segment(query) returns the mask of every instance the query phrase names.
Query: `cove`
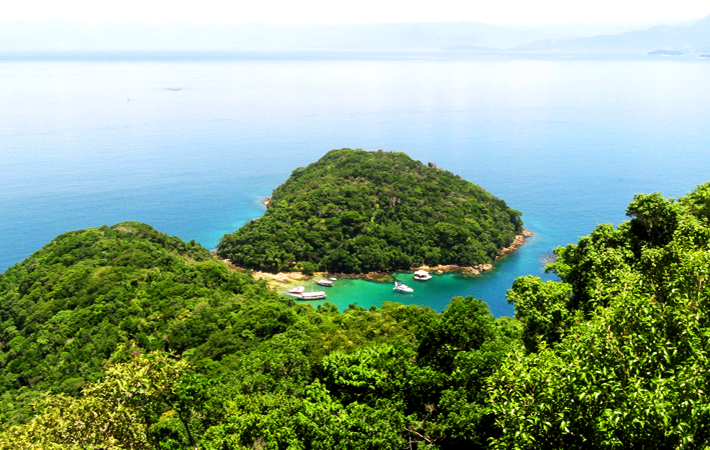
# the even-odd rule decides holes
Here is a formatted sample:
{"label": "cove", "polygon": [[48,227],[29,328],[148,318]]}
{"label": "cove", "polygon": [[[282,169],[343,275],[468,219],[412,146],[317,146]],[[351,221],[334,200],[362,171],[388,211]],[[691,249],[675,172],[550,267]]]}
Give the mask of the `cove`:
{"label": "cove", "polygon": [[[492,270],[479,275],[462,274],[453,272],[440,274],[432,272],[432,279],[425,281],[414,281],[412,272],[401,272],[391,274],[395,279],[403,282],[415,290],[408,294],[393,291],[393,281],[374,281],[359,277],[342,277],[337,279],[332,287],[319,286],[315,283],[320,277],[298,284],[304,286],[307,291],[326,291],[327,299],[312,301],[295,300],[300,303],[310,303],[314,308],[329,302],[335,304],[341,312],[353,304],[363,308],[380,307],[383,302],[394,302],[426,306],[440,312],[446,308],[452,298],[458,296],[470,296],[486,300],[493,315],[497,317],[514,315],[514,307],[505,300],[505,293],[519,273],[520,267],[530,266],[530,271],[544,278],[552,278],[542,272],[543,262],[537,261],[532,265],[525,253],[535,252],[539,240],[533,235],[524,245],[515,252],[495,262]],[[280,288],[280,294],[287,296],[287,288]]]}

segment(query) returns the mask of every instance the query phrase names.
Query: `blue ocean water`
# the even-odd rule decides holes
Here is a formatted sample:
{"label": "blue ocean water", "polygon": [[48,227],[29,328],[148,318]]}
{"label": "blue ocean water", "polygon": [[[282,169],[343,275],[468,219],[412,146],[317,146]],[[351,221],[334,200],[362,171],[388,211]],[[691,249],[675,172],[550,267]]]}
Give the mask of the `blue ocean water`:
{"label": "blue ocean water", "polygon": [[[675,198],[710,180],[710,60],[687,57],[581,58],[487,57],[380,56],[349,58],[330,56],[289,58],[282,55],[243,55],[179,58],[111,56],[53,58],[49,57],[0,57],[0,272],[25,258],[62,232],[131,220],[146,222],[164,232],[214,248],[220,236],[263,214],[262,200],[298,167],[311,163],[331,149],[344,147],[403,151],[425,163],[431,161],[481,186],[524,213],[525,226],[536,234],[526,245],[480,279],[461,281],[461,295],[473,295],[487,301],[496,315],[512,315],[504,294],[518,275],[542,274],[542,258],[555,247],[573,242],[600,223],[623,221],[626,206],[637,192],[659,192]],[[442,283],[440,291],[417,300],[442,310],[452,293]]]}

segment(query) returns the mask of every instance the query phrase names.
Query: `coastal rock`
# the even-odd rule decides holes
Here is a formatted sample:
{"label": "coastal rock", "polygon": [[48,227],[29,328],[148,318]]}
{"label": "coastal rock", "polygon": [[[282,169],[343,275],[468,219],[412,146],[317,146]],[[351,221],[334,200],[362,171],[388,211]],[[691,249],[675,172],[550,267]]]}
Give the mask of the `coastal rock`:
{"label": "coastal rock", "polygon": [[516,235],[511,245],[502,249],[500,253],[496,259],[506,255],[514,251],[524,244],[525,240],[532,236],[534,234],[527,230],[523,230],[520,234]]}
{"label": "coastal rock", "polygon": [[[474,275],[480,275],[480,274],[493,269],[493,264],[487,263],[489,264],[481,264],[474,266],[445,265],[431,266],[422,266],[410,268],[414,271],[423,270],[440,274],[451,272],[459,272]],[[516,250],[525,243],[526,240],[534,234],[527,230],[523,230],[520,234],[516,235],[511,245],[502,249],[496,260]]]}

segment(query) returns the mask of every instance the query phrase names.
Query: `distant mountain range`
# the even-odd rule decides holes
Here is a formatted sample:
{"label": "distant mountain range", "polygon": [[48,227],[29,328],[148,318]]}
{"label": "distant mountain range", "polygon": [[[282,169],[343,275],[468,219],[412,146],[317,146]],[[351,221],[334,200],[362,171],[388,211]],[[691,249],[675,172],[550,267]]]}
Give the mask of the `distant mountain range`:
{"label": "distant mountain range", "polygon": [[699,53],[705,53],[710,52],[710,15],[692,24],[671,26],[661,25],[642,30],[632,31],[611,35],[601,35],[583,38],[555,40],[546,40],[518,46],[520,50],[546,50],[580,52],[652,52],[656,50],[666,50],[662,54],[674,54],[670,52]]}
{"label": "distant mountain range", "polygon": [[474,22],[442,23],[401,23],[379,24],[322,25],[217,24],[213,25],[177,23],[155,24],[92,24],[60,20],[36,22],[0,22],[0,51],[98,51],[102,50],[147,51],[165,50],[180,51],[347,50],[424,50],[473,51],[496,50],[590,52],[634,52],[664,49],[686,52],[710,52],[710,15],[702,20],[658,23],[658,22],[577,24],[538,26],[514,26],[492,25]]}

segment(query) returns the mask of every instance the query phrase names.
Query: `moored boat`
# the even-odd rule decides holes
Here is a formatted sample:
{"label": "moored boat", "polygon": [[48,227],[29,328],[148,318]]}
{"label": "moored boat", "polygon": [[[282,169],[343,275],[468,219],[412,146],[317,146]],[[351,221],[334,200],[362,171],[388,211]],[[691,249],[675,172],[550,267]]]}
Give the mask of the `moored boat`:
{"label": "moored boat", "polygon": [[319,285],[327,287],[332,287],[333,285],[333,281],[324,279],[322,279],[315,282]]}
{"label": "moored boat", "polygon": [[323,291],[314,291],[310,292],[304,292],[300,294],[300,298],[303,300],[312,300],[323,299],[327,296],[325,292]]}
{"label": "moored boat", "polygon": [[393,290],[396,292],[409,293],[411,293],[415,290],[402,282],[400,281],[395,281],[395,284]]}
{"label": "moored boat", "polygon": [[432,278],[432,277],[427,271],[423,270],[419,270],[415,272],[414,273],[414,280],[421,281],[426,281]]}
{"label": "moored boat", "polygon": [[305,291],[305,287],[303,286],[298,286],[289,290],[288,292],[294,294],[301,294]]}

